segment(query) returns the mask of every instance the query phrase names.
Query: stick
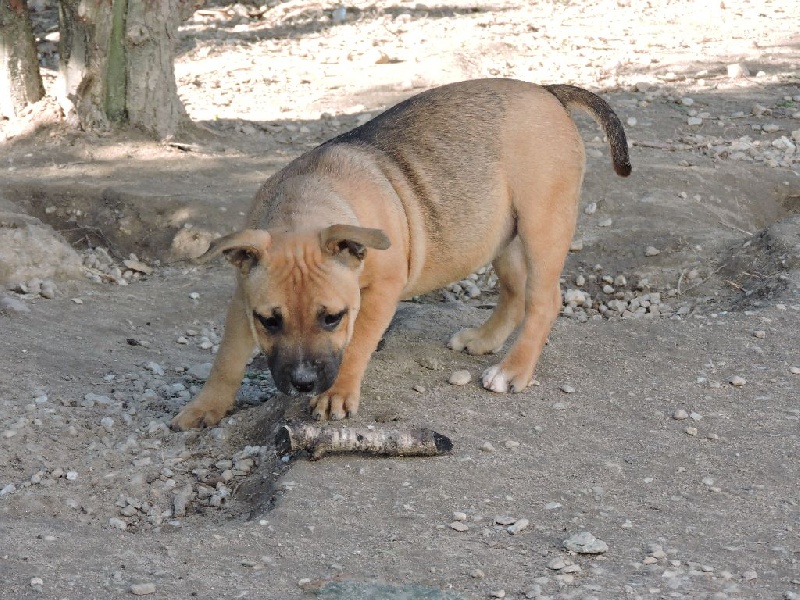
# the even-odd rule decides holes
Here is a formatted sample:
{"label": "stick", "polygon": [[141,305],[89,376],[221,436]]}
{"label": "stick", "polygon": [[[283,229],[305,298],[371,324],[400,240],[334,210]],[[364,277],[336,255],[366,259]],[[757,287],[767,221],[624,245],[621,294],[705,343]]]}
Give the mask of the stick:
{"label": "stick", "polygon": [[341,453],[358,452],[367,454],[387,456],[433,456],[452,451],[452,441],[447,437],[429,429],[403,430],[345,427],[324,427],[311,423],[292,420],[280,428],[275,439],[276,449],[280,455],[303,450],[310,452],[312,461],[318,459],[328,453]]}

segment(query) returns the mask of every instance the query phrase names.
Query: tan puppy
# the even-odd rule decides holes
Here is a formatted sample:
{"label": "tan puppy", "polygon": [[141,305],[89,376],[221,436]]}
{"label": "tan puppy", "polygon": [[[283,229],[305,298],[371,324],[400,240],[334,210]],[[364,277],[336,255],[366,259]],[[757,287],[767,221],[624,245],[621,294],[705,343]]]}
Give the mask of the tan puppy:
{"label": "tan puppy", "polygon": [[484,326],[459,332],[448,343],[450,348],[475,354],[497,352],[518,327],[521,333],[502,361],[483,372],[482,386],[495,392],[520,391],[530,385],[538,358],[561,305],[559,279],[574,231],[585,163],[583,142],[566,108],[583,107],[601,124],[609,140],[615,172],[624,177],[631,172],[624,131],[616,115],[602,98],[579,88],[561,85],[543,87],[511,79],[485,79],[447,85],[411,97],[365,124],[301,156],[266,181],[254,198],[245,230],[216,240],[203,258],[223,253],[238,269],[238,285],[227,315],[224,334],[214,366],[202,392],[171,421],[176,429],[215,425],[232,406],[247,363],[256,345],[266,354],[275,383],[282,392],[310,394],[313,418],[341,419],[358,411],[361,381],[369,360],[393,316],[398,301],[442,287],[492,261],[499,280],[499,304]]}

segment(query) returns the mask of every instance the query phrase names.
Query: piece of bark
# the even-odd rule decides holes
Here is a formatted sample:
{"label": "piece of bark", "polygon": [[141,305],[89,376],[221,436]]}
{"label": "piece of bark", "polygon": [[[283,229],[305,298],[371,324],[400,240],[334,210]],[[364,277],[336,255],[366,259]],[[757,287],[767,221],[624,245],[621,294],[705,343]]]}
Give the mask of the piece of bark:
{"label": "piece of bark", "polygon": [[395,429],[323,426],[313,423],[298,421],[291,421],[281,427],[276,435],[275,442],[277,453],[282,454],[304,450],[309,452],[313,461],[329,453],[361,453],[386,456],[434,456],[452,451],[452,442],[449,438],[430,429],[399,430]]}

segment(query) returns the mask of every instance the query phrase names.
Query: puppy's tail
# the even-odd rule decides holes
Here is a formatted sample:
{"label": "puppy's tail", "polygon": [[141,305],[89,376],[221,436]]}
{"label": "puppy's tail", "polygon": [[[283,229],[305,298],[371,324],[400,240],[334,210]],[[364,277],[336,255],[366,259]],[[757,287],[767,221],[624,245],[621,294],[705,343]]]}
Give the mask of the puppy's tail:
{"label": "puppy's tail", "polygon": [[543,87],[555,96],[565,108],[579,107],[589,113],[602,127],[610,144],[613,163],[615,172],[622,177],[627,177],[632,171],[625,132],[618,117],[608,103],[595,94],[579,87],[561,84],[559,85],[547,85]]}

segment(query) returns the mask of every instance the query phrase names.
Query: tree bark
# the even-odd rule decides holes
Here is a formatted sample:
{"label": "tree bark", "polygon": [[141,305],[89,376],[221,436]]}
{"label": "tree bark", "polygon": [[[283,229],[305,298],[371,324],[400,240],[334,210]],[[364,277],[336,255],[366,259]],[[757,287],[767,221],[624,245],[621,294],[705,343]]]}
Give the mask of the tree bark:
{"label": "tree bark", "polygon": [[45,95],[39,70],[39,63],[30,18],[25,0],[0,0],[0,118],[11,118],[19,115],[26,106],[41,99]]}
{"label": "tree bark", "polygon": [[173,136],[187,117],[178,95],[174,74],[175,45],[177,28],[193,9],[192,0],[60,0],[60,71],[58,97],[65,114],[72,116],[83,129],[107,129],[113,124],[131,124],[158,138]]}

